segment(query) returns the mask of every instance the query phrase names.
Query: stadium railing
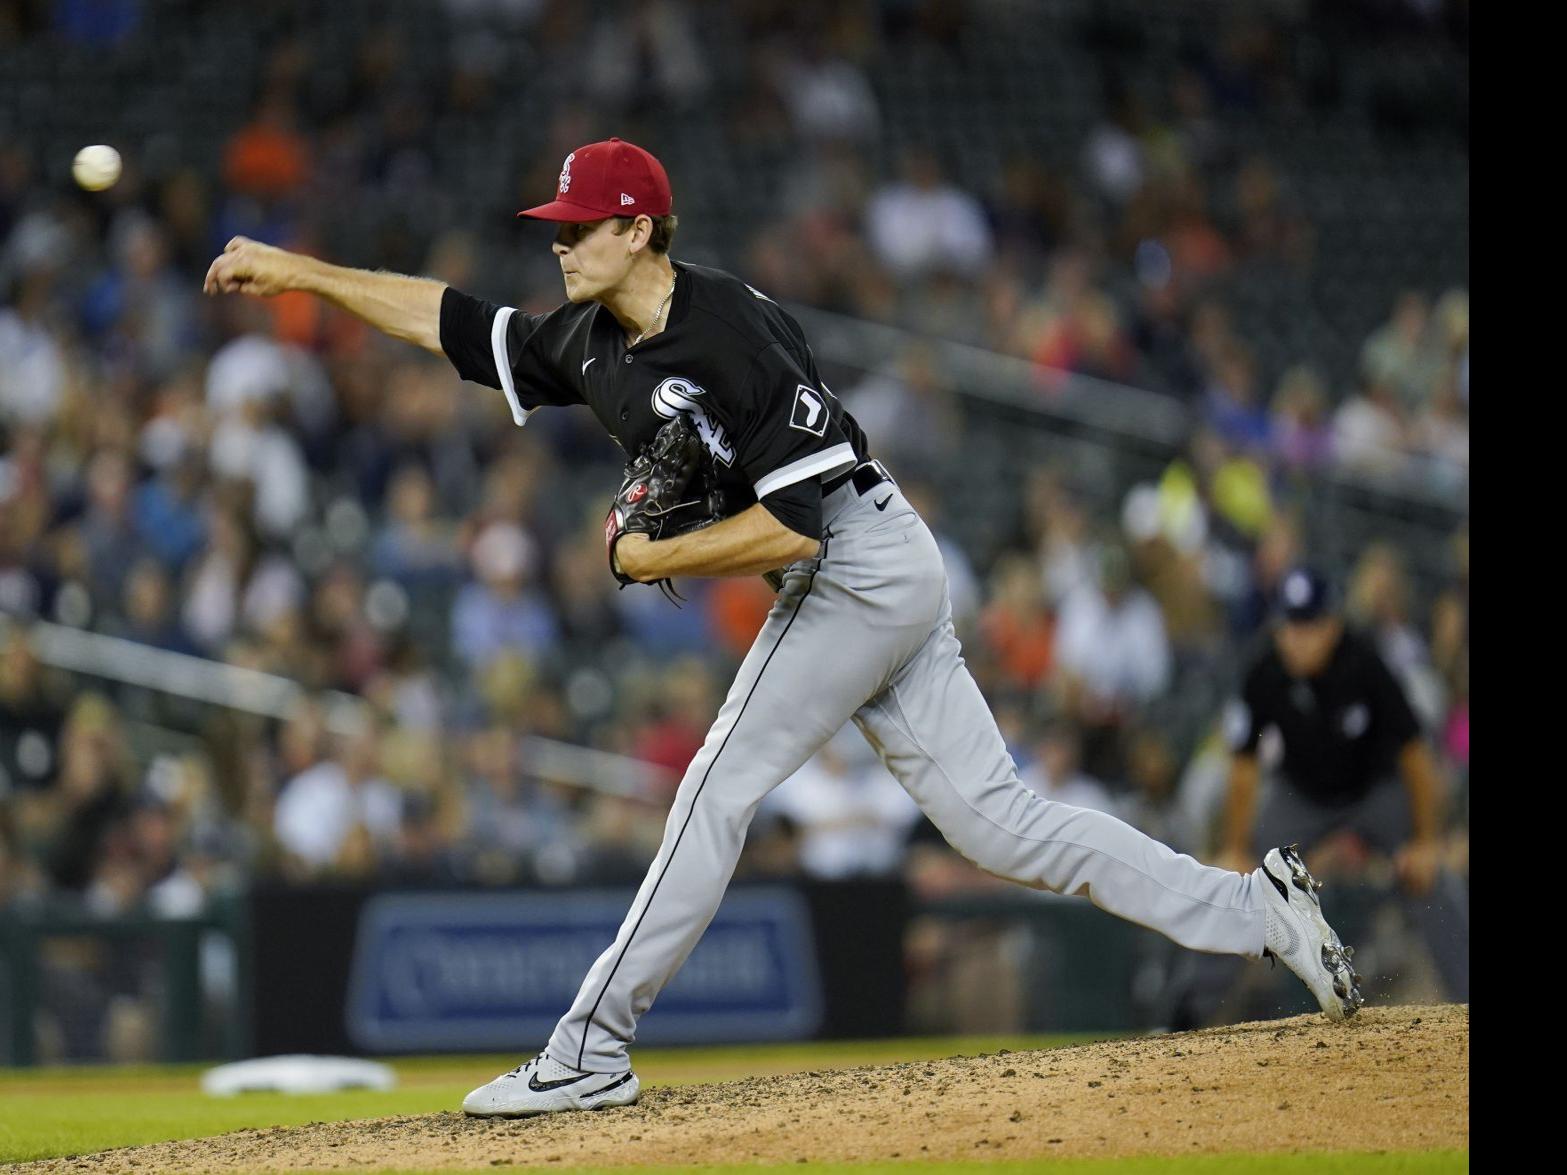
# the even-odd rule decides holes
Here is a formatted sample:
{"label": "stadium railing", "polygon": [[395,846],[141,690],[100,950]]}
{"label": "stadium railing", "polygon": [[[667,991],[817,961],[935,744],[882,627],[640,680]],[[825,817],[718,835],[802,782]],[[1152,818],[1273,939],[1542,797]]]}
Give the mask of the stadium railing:
{"label": "stadium railing", "polygon": [[[34,653],[47,666],[125,686],[138,686],[186,700],[282,720],[308,695],[305,687],[286,677],[142,645],[132,641],[39,620],[27,626]],[[671,782],[667,769],[622,755],[534,735],[524,736],[521,748],[535,774],[551,780],[619,797],[640,797]],[[326,703],[326,726],[335,733],[350,734],[359,729],[358,713],[366,703],[360,698],[337,690],[314,694]]]}

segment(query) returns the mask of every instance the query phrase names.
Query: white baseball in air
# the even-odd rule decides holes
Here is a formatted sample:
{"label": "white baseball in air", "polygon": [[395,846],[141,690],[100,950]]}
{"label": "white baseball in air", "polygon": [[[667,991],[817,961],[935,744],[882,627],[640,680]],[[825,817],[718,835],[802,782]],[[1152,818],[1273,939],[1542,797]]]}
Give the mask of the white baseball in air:
{"label": "white baseball in air", "polygon": [[102,191],[114,185],[121,175],[122,163],[120,153],[113,147],[102,143],[82,148],[76,155],[72,167],[72,175],[78,185],[87,191]]}

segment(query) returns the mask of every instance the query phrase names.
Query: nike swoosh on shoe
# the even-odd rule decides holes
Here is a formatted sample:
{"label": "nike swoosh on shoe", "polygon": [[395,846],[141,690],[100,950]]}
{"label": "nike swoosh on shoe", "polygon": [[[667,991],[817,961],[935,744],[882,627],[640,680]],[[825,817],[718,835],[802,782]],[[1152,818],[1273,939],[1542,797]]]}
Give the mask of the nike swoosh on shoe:
{"label": "nike swoosh on shoe", "polygon": [[534,1092],[546,1092],[570,1086],[584,1080],[594,1075],[590,1073],[582,1073],[572,1077],[546,1082],[540,1082],[537,1071],[529,1076],[528,1088]]}

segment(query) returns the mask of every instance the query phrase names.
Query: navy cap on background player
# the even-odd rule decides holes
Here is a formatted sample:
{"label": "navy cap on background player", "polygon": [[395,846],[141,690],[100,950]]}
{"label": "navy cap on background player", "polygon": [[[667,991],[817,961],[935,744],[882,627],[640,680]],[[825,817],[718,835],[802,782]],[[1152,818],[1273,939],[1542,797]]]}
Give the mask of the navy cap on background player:
{"label": "navy cap on background player", "polygon": [[608,217],[663,216],[671,214],[672,194],[664,167],[650,152],[617,137],[577,148],[566,157],[559,175],[556,200],[518,212],[516,216],[559,222],[579,222],[600,220]]}
{"label": "navy cap on background player", "polygon": [[1298,566],[1290,570],[1283,579],[1279,591],[1278,610],[1286,622],[1307,622],[1319,619],[1333,611],[1333,595],[1330,582],[1312,567]]}

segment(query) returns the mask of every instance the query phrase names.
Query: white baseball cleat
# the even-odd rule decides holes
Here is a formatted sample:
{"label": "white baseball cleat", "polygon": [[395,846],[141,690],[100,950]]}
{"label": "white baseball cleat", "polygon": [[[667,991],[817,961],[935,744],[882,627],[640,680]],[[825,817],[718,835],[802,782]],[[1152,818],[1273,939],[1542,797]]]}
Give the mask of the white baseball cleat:
{"label": "white baseball cleat", "polygon": [[633,1071],[616,1074],[591,1073],[573,1069],[542,1054],[469,1093],[462,1102],[462,1110],[470,1116],[493,1117],[523,1117],[559,1111],[596,1110],[633,1104],[639,1099],[640,1083]]}
{"label": "white baseball cleat", "polygon": [[1318,892],[1321,886],[1307,870],[1296,845],[1268,850],[1261,869],[1268,883],[1262,887],[1265,897],[1265,955],[1279,959],[1306,984],[1330,1020],[1339,1022],[1353,1015],[1364,1002],[1358,987],[1361,978],[1350,966],[1354,950],[1345,947],[1323,917]]}

